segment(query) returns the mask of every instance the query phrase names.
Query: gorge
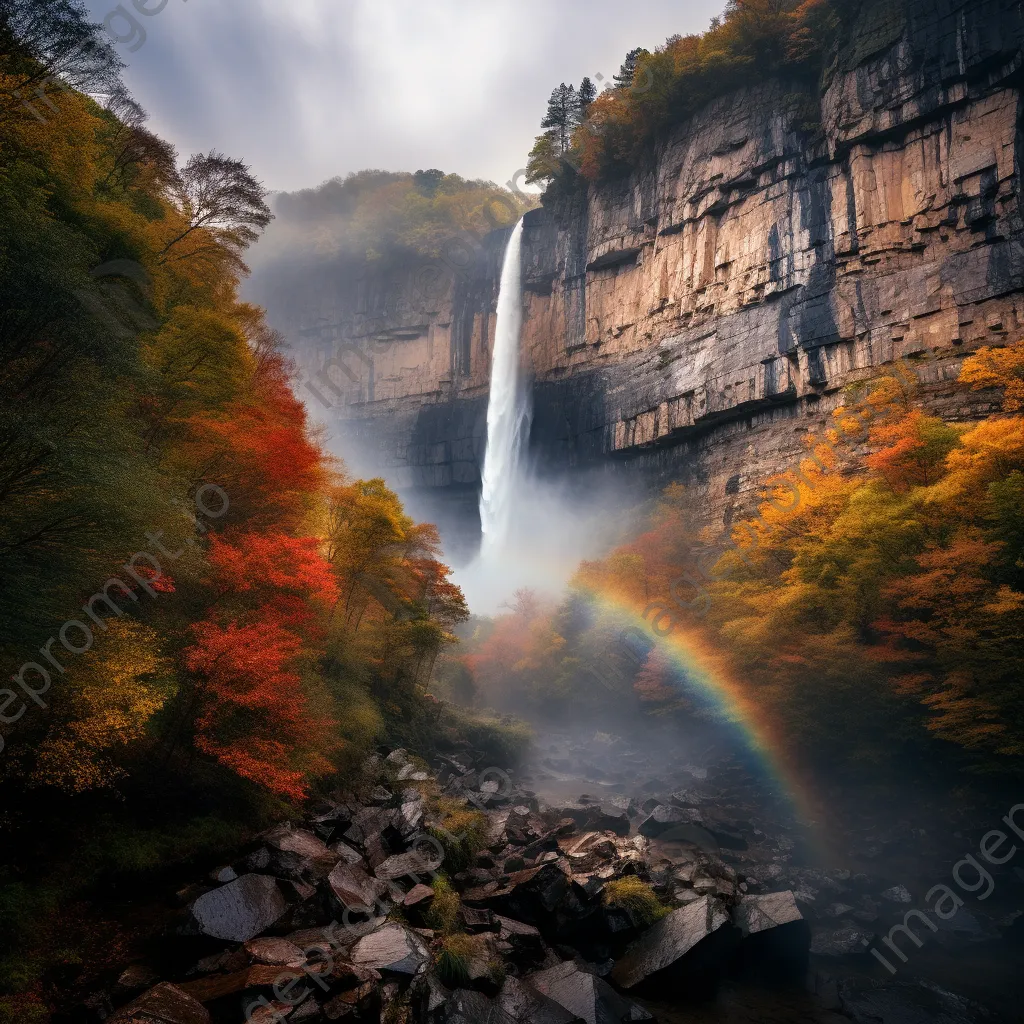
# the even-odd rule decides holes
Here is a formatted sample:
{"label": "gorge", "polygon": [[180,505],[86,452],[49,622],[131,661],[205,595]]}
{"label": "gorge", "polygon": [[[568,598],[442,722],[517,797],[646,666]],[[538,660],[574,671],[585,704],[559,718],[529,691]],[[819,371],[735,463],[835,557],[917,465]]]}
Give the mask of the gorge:
{"label": "gorge", "polygon": [[[524,293],[522,341],[534,412],[527,450],[540,472],[568,474],[585,489],[592,475],[651,489],[681,479],[710,522],[720,527],[753,501],[767,478],[801,458],[807,437],[820,431],[846,386],[901,358],[913,364],[930,407],[962,420],[991,410],[983,400],[966,407],[950,389],[964,353],[1017,334],[1022,313],[1020,11],[1001,0],[924,0],[901,9],[884,3],[866,4],[821,85],[773,80],[717,98],[658,144],[643,166],[618,179],[564,190],[524,217],[521,265]],[[510,228],[479,237],[453,237],[438,258],[401,257],[356,265],[322,259],[289,273],[258,261],[253,288],[322,397],[311,405],[406,495],[420,501],[451,533],[478,535],[476,507],[486,434],[486,397],[493,349],[501,258]]]}

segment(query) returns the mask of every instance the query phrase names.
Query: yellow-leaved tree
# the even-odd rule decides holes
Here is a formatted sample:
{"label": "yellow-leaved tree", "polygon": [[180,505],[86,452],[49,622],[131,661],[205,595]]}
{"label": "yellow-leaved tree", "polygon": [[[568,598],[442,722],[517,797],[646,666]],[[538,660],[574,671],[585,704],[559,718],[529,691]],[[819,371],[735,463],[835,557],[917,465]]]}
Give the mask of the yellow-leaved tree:
{"label": "yellow-leaved tree", "polygon": [[66,681],[60,704],[54,706],[54,721],[38,750],[31,780],[37,785],[55,786],[72,793],[113,786],[124,774],[111,757],[115,750],[144,738],[147,724],[175,692],[171,663],[161,655],[157,634],[149,627],[134,620],[122,619],[110,623],[105,633],[98,633],[94,647],[66,664]]}

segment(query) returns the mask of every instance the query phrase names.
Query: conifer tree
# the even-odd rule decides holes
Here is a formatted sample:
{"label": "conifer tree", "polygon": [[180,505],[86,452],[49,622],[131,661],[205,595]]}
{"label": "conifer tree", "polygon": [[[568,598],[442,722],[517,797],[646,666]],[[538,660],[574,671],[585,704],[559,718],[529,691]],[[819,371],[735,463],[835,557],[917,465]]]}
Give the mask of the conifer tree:
{"label": "conifer tree", "polygon": [[647,55],[648,51],[643,48],[634,48],[629,51],[618,73],[614,77],[614,81],[617,88],[630,88],[633,84],[638,58],[642,55]]}
{"label": "conifer tree", "polygon": [[580,123],[586,119],[590,106],[596,98],[597,94],[596,88],[589,77],[584,77],[581,82],[577,93],[578,119]]}
{"label": "conifer tree", "polygon": [[541,127],[549,131],[556,146],[557,154],[562,155],[569,149],[571,135],[578,113],[578,99],[574,86],[562,83],[552,91],[547,111],[541,122]]}

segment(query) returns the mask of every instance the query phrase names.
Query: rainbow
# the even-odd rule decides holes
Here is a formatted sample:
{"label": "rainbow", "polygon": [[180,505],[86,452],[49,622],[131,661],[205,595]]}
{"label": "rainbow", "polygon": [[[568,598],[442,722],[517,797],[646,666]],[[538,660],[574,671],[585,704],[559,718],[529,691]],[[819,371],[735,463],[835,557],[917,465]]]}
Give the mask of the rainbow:
{"label": "rainbow", "polygon": [[797,817],[806,824],[820,820],[823,805],[804,780],[805,776],[794,768],[785,757],[782,731],[772,721],[767,711],[731,675],[722,655],[694,630],[678,625],[665,635],[659,635],[642,615],[645,606],[607,584],[596,586],[576,579],[570,584],[571,590],[613,618],[627,621],[631,632],[635,630],[650,639],[673,665],[685,675],[690,685],[708,700],[737,731],[768,777],[787,800]]}

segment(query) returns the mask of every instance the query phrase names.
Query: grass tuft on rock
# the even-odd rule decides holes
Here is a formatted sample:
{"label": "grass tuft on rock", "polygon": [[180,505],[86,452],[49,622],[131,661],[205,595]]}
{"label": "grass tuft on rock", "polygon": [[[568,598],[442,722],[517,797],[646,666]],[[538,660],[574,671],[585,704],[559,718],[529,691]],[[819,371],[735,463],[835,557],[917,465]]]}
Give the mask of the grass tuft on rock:
{"label": "grass tuft on rock", "polygon": [[602,898],[606,906],[625,909],[636,923],[646,926],[652,925],[669,913],[669,909],[663,905],[650,885],[633,874],[607,883],[603,891]]}
{"label": "grass tuft on rock", "polygon": [[456,930],[461,902],[458,894],[444,875],[438,875],[432,885],[434,896],[427,913],[427,922],[429,926],[445,935],[451,935]]}

